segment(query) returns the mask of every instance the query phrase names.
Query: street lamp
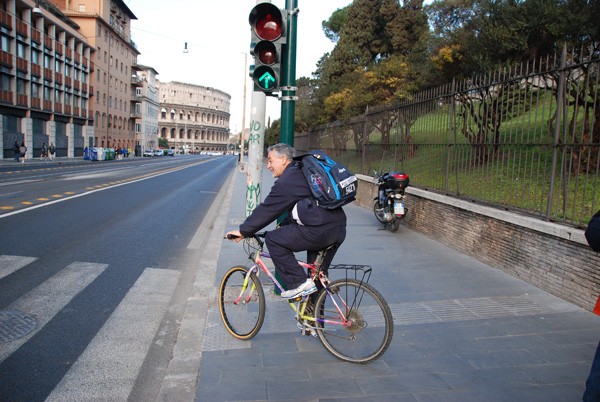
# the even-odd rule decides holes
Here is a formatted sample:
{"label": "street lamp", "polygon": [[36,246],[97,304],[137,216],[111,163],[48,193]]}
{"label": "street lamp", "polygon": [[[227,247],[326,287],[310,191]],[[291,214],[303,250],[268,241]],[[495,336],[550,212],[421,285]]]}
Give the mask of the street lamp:
{"label": "street lamp", "polygon": [[32,12],[33,14],[42,15],[42,10],[40,6],[40,0],[37,0],[36,5],[32,10]]}

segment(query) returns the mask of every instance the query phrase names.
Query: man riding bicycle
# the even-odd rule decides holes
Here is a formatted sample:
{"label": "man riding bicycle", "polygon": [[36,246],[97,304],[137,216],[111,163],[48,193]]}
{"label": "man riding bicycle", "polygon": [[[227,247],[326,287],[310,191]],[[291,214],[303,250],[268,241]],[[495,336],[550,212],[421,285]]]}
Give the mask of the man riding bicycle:
{"label": "man riding bicycle", "polygon": [[[331,210],[327,210],[318,206],[312,195],[311,190],[301,170],[298,162],[294,161],[295,150],[287,144],[279,143],[268,148],[268,168],[277,179],[270,192],[263,202],[257,206],[249,217],[240,226],[239,230],[229,231],[226,236],[236,236],[236,242],[254,234],[287,212],[287,215],[278,229],[268,232],[265,241],[276,269],[289,290],[282,292],[281,297],[288,299],[310,294],[317,290],[315,284],[296,260],[294,252],[307,251],[307,263],[315,262],[318,251],[331,245],[339,245],[344,241],[346,234],[346,215],[341,207]],[[336,247],[328,252],[322,265],[325,269],[329,266],[338,247]]]}

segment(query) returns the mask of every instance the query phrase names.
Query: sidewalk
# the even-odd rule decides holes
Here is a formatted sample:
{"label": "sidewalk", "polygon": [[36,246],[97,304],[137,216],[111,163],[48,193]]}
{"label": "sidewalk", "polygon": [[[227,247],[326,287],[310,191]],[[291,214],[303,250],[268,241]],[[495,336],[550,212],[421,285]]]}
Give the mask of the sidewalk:
{"label": "sidewalk", "polygon": [[[290,308],[273,294],[267,296],[267,317],[260,333],[250,341],[239,341],[225,332],[216,303],[209,305],[196,401],[323,401],[327,400],[416,401],[576,401],[581,399],[594,352],[600,338],[600,317],[565,302],[524,282],[476,261],[402,226],[397,233],[382,230],[369,210],[351,204],[345,208],[349,222],[347,239],[336,255],[334,263],[369,264],[374,268],[370,283],[383,294],[390,306],[395,320],[394,338],[389,349],[379,360],[364,366],[342,362],[327,352],[317,339],[301,335],[294,322]],[[234,189],[226,230],[236,229],[244,218],[246,174],[236,172]],[[224,242],[221,249],[214,286],[218,288],[220,280],[228,268],[248,262],[240,243]],[[266,169],[263,178],[263,198],[268,193],[273,181]]]}

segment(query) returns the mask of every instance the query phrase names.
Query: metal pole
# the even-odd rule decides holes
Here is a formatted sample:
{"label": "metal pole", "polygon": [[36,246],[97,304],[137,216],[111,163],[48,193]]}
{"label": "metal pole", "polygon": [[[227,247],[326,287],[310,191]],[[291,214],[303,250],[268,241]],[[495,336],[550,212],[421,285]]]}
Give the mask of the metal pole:
{"label": "metal pole", "polygon": [[293,147],[294,145],[294,123],[296,92],[296,53],[297,31],[298,0],[286,0],[287,22],[286,26],[287,32],[287,41],[286,50],[283,55],[284,59],[283,66],[281,92],[281,123],[280,142],[285,143]]}
{"label": "metal pole", "polygon": [[254,91],[252,96],[251,117],[249,143],[249,147],[246,198],[246,207],[245,216],[248,217],[260,202],[260,198],[262,183],[263,156],[265,125],[266,96],[264,92]]}
{"label": "metal pole", "polygon": [[243,104],[242,127],[240,135],[240,154],[239,167],[243,166],[244,154],[244,134],[245,128],[246,106],[246,78],[248,73],[247,64],[247,53],[245,53],[244,78]]}

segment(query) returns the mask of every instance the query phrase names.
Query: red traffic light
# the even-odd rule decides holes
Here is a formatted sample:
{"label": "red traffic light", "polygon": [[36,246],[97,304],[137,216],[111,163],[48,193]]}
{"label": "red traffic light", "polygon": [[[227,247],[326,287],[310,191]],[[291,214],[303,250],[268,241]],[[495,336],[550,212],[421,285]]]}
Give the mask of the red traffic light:
{"label": "red traffic light", "polygon": [[251,10],[249,21],[257,36],[262,40],[273,41],[277,39],[282,35],[283,27],[283,20],[280,9],[270,3],[259,3]]}
{"label": "red traffic light", "polygon": [[277,61],[277,51],[275,45],[271,42],[261,41],[255,46],[254,53],[260,63],[264,65],[274,65]]}

